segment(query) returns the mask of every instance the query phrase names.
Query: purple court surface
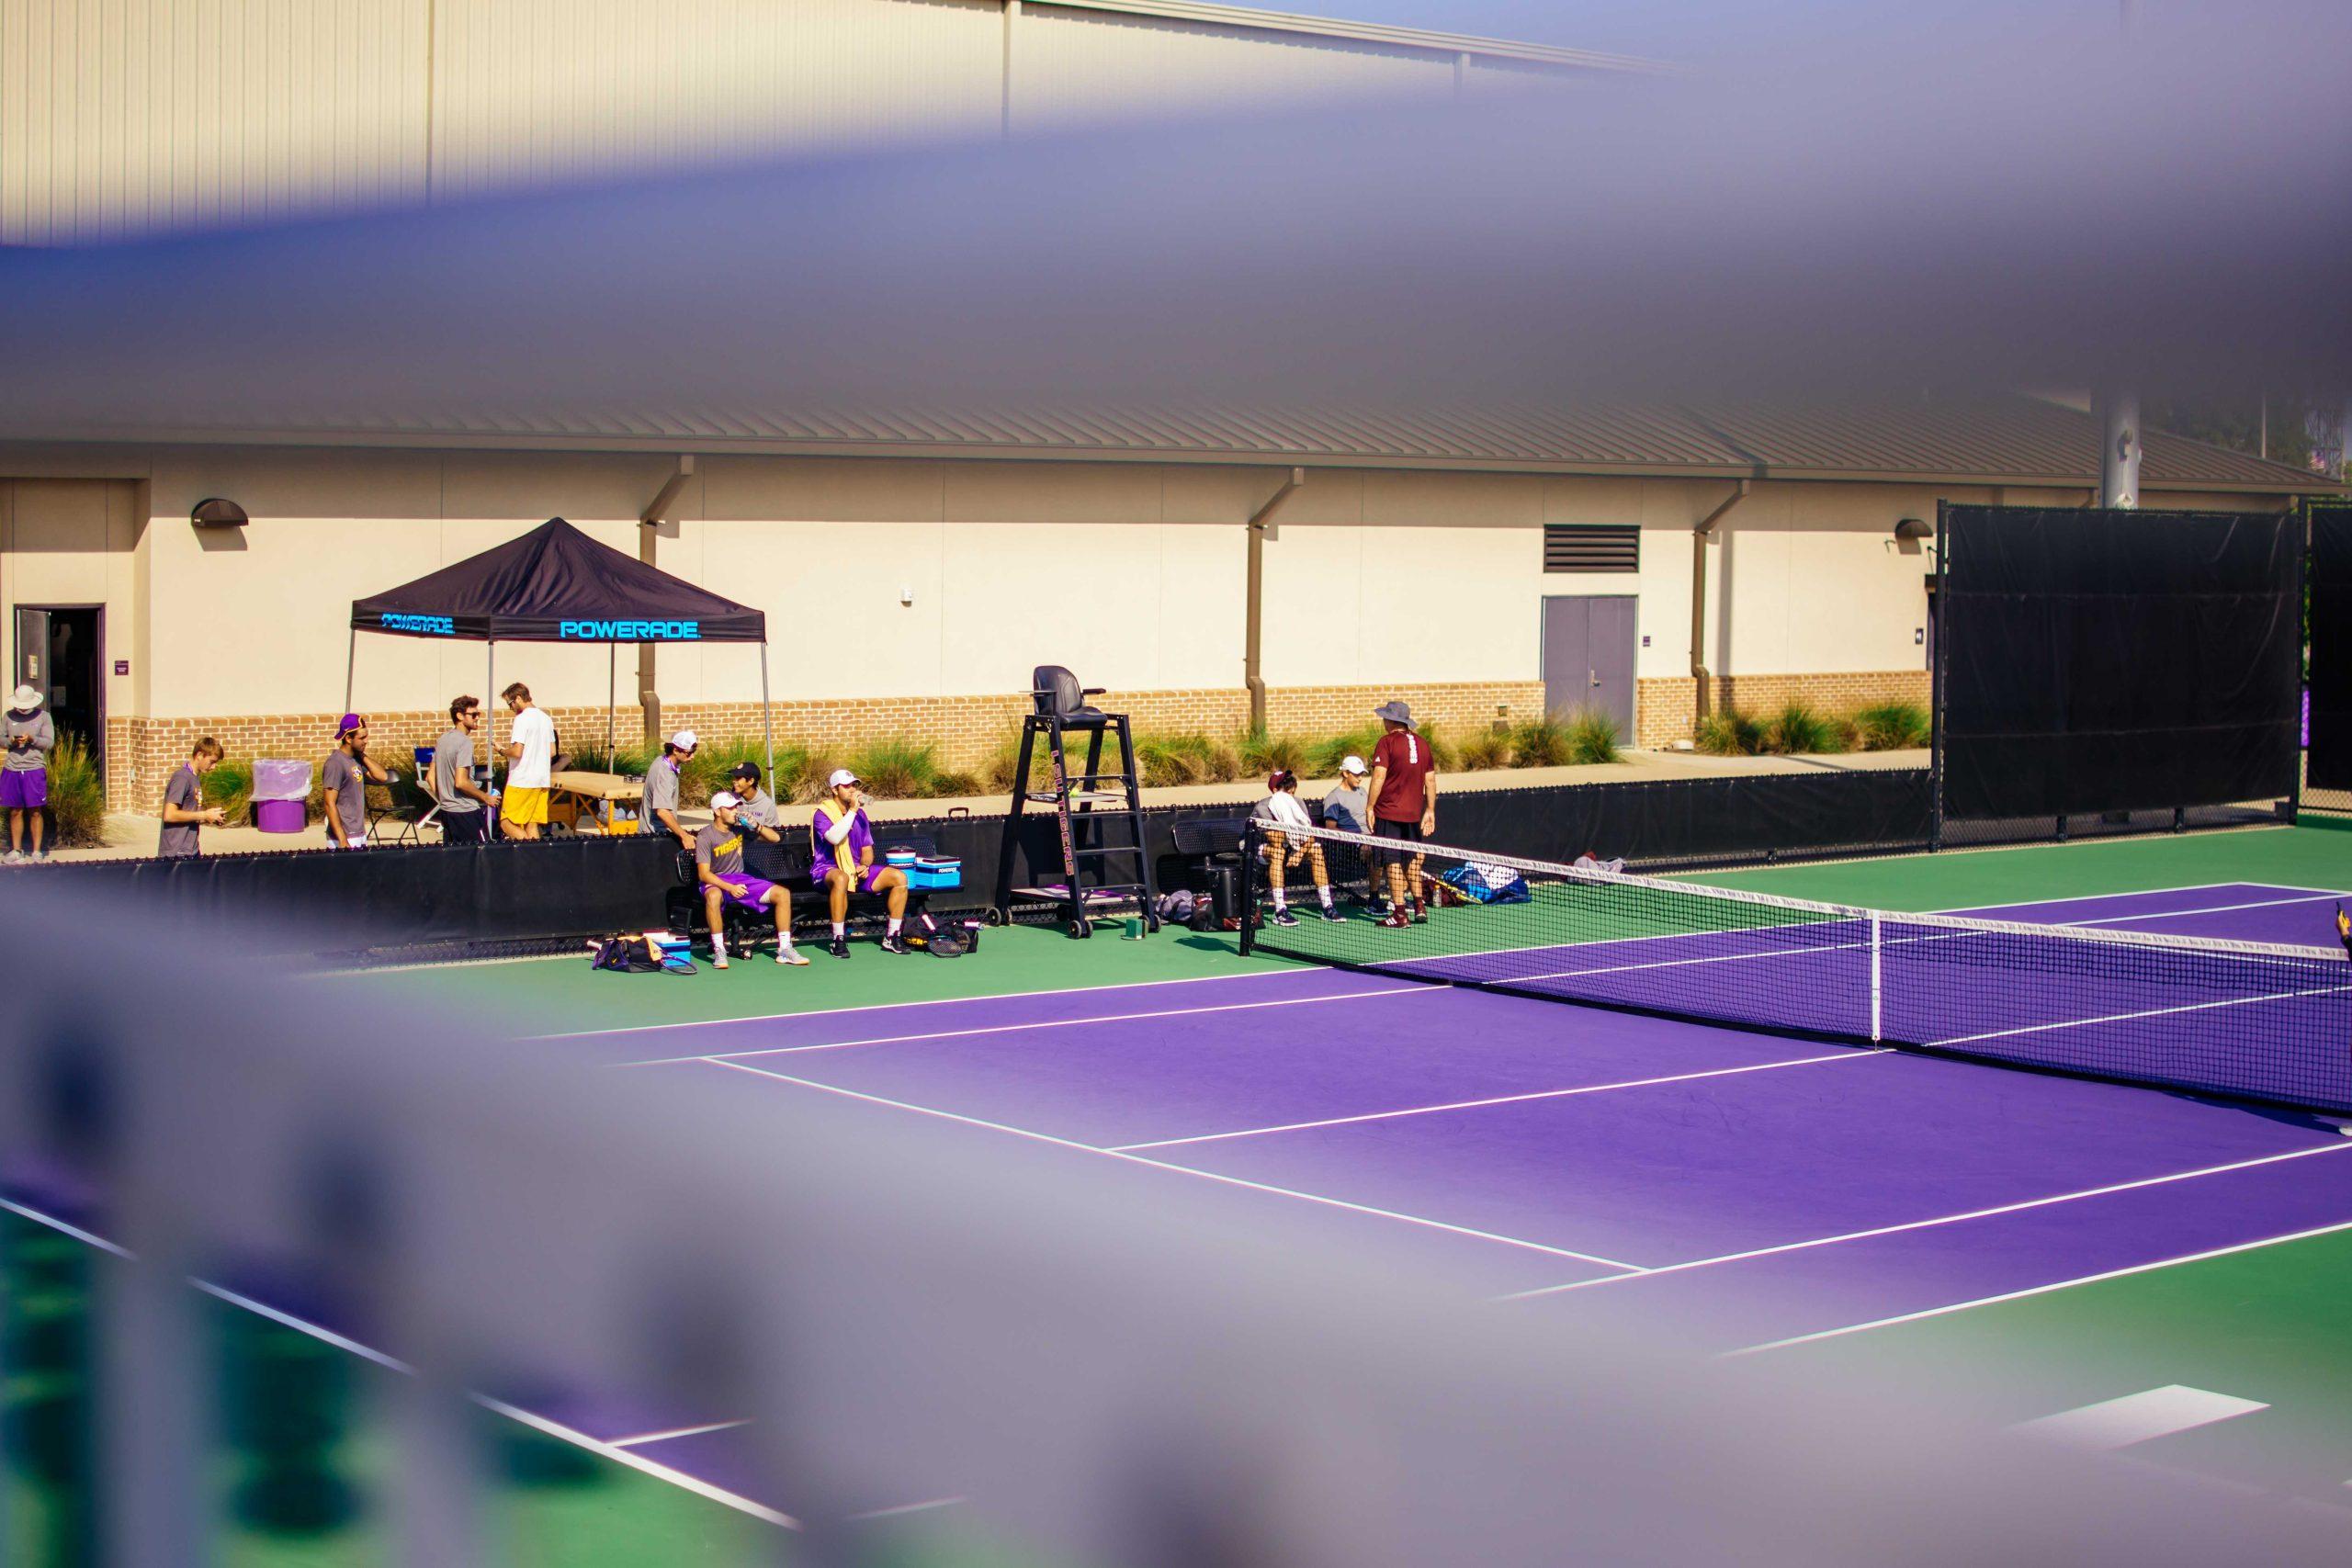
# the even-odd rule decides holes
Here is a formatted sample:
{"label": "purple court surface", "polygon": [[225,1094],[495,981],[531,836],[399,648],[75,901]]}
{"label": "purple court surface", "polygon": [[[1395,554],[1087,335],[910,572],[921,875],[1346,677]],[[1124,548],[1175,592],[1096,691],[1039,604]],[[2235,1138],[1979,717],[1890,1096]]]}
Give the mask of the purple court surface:
{"label": "purple court surface", "polygon": [[[2352,1223],[2352,1142],[2326,1119],[2180,1094],[1477,992],[1374,975],[1300,967],[1192,981],[571,1035],[566,1045],[612,1071],[730,1075],[748,1095],[848,1097],[884,1118],[930,1117],[946,1135],[1022,1138],[1079,1164],[1108,1161],[1167,1183],[1208,1183],[1271,1224],[1318,1225],[1339,1241],[1513,1312],[1573,1325],[1585,1314],[1623,1312],[1713,1352],[1770,1348]],[[1995,918],[2309,945],[2335,893],[2233,884],[1981,911]],[[732,1427],[640,1445],[721,1485],[741,1432]],[[724,1423],[728,1412],[669,1412],[578,1421],[598,1437]]]}

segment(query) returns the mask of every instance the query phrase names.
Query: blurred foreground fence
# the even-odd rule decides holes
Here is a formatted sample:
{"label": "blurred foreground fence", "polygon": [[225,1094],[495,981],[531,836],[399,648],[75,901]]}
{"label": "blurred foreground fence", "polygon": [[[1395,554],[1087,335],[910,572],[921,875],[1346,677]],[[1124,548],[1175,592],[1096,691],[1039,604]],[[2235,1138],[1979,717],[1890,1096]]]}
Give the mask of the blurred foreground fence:
{"label": "blurred foreground fence", "polygon": [[882,1547],[858,1517],[882,1498],[958,1498],[943,1525],[1023,1562],[1076,1568],[1597,1562],[1850,1564],[2129,1560],[2140,1564],[2340,1561],[2341,1525],[2196,1492],[2125,1466],[1960,1438],[1923,1404],[1794,1382],[1764,1359],[1686,1365],[1632,1333],[1560,1332],[1269,1223],[1247,1194],[1059,1141],[859,1101],[709,1065],[594,1070],[533,1043],[488,1039],[460,1018],[403,1019],[348,977],[277,979],[118,906],[67,896],[0,910],[0,942],[18,980],[0,1018],[0,1177],[14,1201],[72,1219],[117,1255],[98,1277],[96,1532],[105,1562],[175,1568],[206,1561],[205,1436],[220,1419],[196,1325],[197,1280],[292,1294],[400,1376],[382,1508],[408,1565],[488,1562],[469,1399],[563,1387],[748,1416],[762,1491],[791,1516],[773,1535],[777,1561],[826,1565],[879,1562]]}

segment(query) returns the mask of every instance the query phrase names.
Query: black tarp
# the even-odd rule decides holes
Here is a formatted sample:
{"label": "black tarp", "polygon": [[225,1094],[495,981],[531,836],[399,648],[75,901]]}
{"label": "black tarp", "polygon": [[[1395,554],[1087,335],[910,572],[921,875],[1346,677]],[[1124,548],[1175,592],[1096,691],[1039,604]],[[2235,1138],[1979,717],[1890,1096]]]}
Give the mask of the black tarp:
{"label": "black tarp", "polygon": [[2017,818],[2281,799],[2294,792],[2299,732],[2301,520],[2290,515],[1951,506],[1943,509],[1939,558],[1939,740],[1945,818]]}
{"label": "black tarp", "polygon": [[2310,724],[2306,787],[2330,791],[2352,790],[2352,504],[2321,504],[2312,507],[2309,590]]}
{"label": "black tarp", "polygon": [[560,516],[513,540],[391,590],[353,603],[352,628],[390,635],[474,640],[620,643],[681,641],[756,643],[765,641],[764,615],[680,580],[589,537]]}

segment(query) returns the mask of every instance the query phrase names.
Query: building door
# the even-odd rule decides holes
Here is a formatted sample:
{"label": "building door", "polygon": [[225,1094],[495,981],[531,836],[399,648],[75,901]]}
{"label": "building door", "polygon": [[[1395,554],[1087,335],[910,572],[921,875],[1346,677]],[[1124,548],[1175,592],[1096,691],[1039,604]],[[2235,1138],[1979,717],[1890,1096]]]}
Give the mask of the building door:
{"label": "building door", "polygon": [[1548,596],[1543,600],[1542,660],[1547,713],[1555,717],[1583,709],[1613,716],[1623,735],[1633,734],[1636,637],[1636,597],[1630,595]]}
{"label": "building door", "polygon": [[95,764],[102,762],[104,739],[103,610],[93,606],[17,606],[13,685],[29,685],[43,694],[58,735],[74,734],[85,743]]}

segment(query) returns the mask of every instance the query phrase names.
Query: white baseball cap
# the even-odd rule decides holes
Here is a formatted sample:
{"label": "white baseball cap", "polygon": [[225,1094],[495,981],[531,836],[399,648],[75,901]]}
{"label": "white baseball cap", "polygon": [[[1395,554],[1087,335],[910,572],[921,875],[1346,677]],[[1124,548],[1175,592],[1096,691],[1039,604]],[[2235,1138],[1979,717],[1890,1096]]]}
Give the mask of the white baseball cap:
{"label": "white baseball cap", "polygon": [[690,750],[698,747],[698,739],[692,729],[683,729],[673,734],[670,740],[670,744],[673,748],[683,750]]}
{"label": "white baseball cap", "polygon": [[714,809],[734,808],[740,807],[741,802],[738,796],[729,791],[718,791],[712,795],[710,803]]}
{"label": "white baseball cap", "polygon": [[833,771],[828,780],[828,788],[838,788],[846,784],[858,784],[863,783],[853,771],[843,768]]}
{"label": "white baseball cap", "polygon": [[1342,759],[1340,770],[1342,774],[1354,775],[1365,775],[1368,771],[1365,764],[1361,757],[1351,754]]}

